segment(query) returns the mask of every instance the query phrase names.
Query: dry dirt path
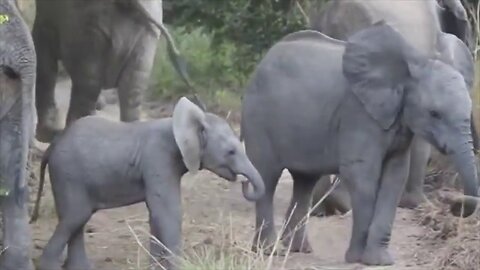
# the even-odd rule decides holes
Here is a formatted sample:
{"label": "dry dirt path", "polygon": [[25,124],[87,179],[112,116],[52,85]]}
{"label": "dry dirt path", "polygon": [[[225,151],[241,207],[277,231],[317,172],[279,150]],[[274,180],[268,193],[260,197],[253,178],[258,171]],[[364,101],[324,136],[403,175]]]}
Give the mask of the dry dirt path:
{"label": "dry dirt path", "polygon": [[[201,172],[194,176],[186,175],[182,182],[182,192],[184,212],[183,227],[184,245],[187,251],[200,246],[208,246],[233,245],[247,247],[254,229],[254,205],[242,199],[240,184],[230,184],[208,172]],[[391,249],[396,259],[396,265],[389,267],[368,267],[343,263],[343,257],[347,247],[350,234],[351,217],[311,218],[308,225],[308,233],[314,252],[310,254],[293,254],[288,257],[285,269],[340,269],[351,270],[369,269],[422,270],[433,269],[425,265],[417,265],[416,255],[420,245],[418,238],[422,235],[422,229],[414,220],[412,211],[399,209],[394,225]],[[148,231],[147,214],[144,204],[139,204],[128,207],[97,212],[88,224],[86,241],[90,258],[98,270],[112,270],[143,269],[146,256],[134,236],[139,236],[140,242],[145,243],[145,236]],[[40,251],[50,237],[57,222],[50,193],[49,183],[47,183],[46,193],[42,202],[42,216],[33,226],[35,242],[35,257],[40,256]],[[277,224],[281,224],[289,202],[292,187],[292,183],[289,173],[284,173],[277,189],[275,200],[275,213]],[[57,85],[56,97],[60,107],[64,113],[69,100],[70,82],[62,79]],[[98,114],[118,121],[118,105],[108,105]],[[274,258],[274,266],[270,269],[281,269],[283,258]],[[46,144],[39,144],[39,148],[45,148]]]}

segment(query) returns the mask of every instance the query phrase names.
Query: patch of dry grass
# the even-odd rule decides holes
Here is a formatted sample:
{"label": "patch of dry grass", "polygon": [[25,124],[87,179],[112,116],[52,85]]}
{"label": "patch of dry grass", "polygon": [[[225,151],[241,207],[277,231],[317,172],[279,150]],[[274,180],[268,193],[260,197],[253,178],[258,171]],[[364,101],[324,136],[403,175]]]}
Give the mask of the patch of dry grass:
{"label": "patch of dry grass", "polygon": [[[420,207],[417,211],[417,215],[421,224],[425,226],[426,232],[424,236],[425,244],[430,247],[424,249],[426,253],[421,257],[429,258],[432,269],[445,270],[477,270],[480,266],[480,212],[479,208],[472,216],[463,219],[455,217],[450,213],[449,205],[443,202],[442,196],[442,192],[458,192],[459,187],[454,184],[451,180],[453,176],[450,166],[440,160],[433,165],[441,175],[437,175],[438,179],[443,178],[438,184],[433,183],[433,187],[434,191],[429,194],[433,204]],[[476,33],[476,47],[474,54],[476,61],[476,80],[475,87],[473,92],[474,112],[478,127],[480,116],[480,18],[480,2],[475,10],[471,8],[468,10],[469,14],[474,20],[474,30]]]}
{"label": "patch of dry grass", "polygon": [[470,217],[463,219],[452,216],[448,207],[446,204],[440,203],[441,198],[432,205],[424,206],[417,209],[417,213],[420,223],[425,226],[426,232],[423,238],[425,245],[429,247],[424,249],[426,254],[422,254],[422,257],[429,258],[432,269],[445,270],[477,270],[480,265],[480,215],[478,211]]}
{"label": "patch of dry grass", "polygon": [[[207,232],[211,232],[208,237],[198,242],[184,243],[183,252],[182,256],[175,258],[182,270],[258,270],[283,270],[288,269],[286,265],[290,255],[291,241],[287,247],[283,246],[280,236],[284,234],[287,224],[291,217],[291,214],[281,227],[271,252],[270,251],[268,256],[263,248],[256,246],[257,252],[252,251],[253,238],[248,241],[240,239],[245,239],[234,225],[231,216],[225,221],[222,215],[219,221],[213,223],[214,228],[209,227],[203,229]],[[131,269],[139,270],[147,269],[152,263],[161,267],[161,263],[156,260],[151,254],[148,247],[149,240],[151,239],[158,245],[164,247],[164,245],[150,234],[141,224],[138,226],[132,226],[133,223],[127,221],[126,223],[137,244],[142,252],[138,254],[138,258]],[[331,187],[319,201],[315,205],[311,207],[306,215],[299,223],[292,233],[298,230],[301,225],[309,222],[310,214],[332,191],[340,183],[336,180]],[[283,253],[283,258],[274,260],[276,251]],[[202,229],[195,225],[196,229],[202,231]]]}

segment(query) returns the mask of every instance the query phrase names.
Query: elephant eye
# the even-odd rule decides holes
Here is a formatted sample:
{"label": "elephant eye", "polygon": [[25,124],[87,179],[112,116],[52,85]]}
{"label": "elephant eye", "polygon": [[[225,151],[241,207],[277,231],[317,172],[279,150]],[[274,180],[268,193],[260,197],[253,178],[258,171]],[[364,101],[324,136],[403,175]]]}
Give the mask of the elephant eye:
{"label": "elephant eye", "polygon": [[227,153],[228,156],[232,156],[236,154],[236,153],[235,149],[230,149]]}
{"label": "elephant eye", "polygon": [[432,110],[428,113],[430,113],[430,116],[436,119],[440,119],[441,117],[440,113],[438,111]]}

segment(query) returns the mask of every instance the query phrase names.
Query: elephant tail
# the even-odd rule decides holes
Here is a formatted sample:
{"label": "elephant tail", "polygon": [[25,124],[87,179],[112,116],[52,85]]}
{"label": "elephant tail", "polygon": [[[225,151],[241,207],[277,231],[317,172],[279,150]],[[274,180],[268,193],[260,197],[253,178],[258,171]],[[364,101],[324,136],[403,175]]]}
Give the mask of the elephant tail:
{"label": "elephant tail", "polygon": [[35,223],[39,216],[39,212],[41,197],[43,191],[45,179],[45,171],[48,164],[49,158],[51,152],[53,147],[53,143],[52,142],[46,150],[43,156],[41,161],[40,172],[40,177],[39,186],[35,203],[31,218],[30,223]]}
{"label": "elephant tail", "polygon": [[167,50],[168,56],[174,67],[176,71],[187,86],[195,92],[195,90],[190,80],[189,75],[187,69],[187,63],[185,59],[181,55],[175,44],[174,40],[168,30],[165,26],[162,21],[159,21],[153,18],[147,10],[145,10],[145,7],[140,4],[139,1],[133,1],[131,4],[144,15],[149,22],[157,27],[160,31],[165,37],[167,42]]}

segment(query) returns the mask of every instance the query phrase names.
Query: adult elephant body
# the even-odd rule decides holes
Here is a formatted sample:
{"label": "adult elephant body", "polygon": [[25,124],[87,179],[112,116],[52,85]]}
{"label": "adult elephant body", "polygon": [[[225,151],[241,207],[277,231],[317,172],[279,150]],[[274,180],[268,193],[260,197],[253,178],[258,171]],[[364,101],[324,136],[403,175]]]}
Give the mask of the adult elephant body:
{"label": "adult elephant body", "polygon": [[[345,42],[330,38],[316,31],[302,31],[290,34],[271,48],[256,68],[243,98],[242,111],[242,134],[248,156],[265,181],[265,195],[256,205],[256,228],[258,244],[270,251],[276,239],[273,215],[273,197],[282,169],[288,169],[293,177],[293,193],[287,217],[288,222],[283,237],[285,245],[298,252],[307,252],[311,250],[305,234],[304,220],[308,212],[312,192],[319,176],[338,173],[346,183],[352,203],[353,224],[350,244],[345,261],[377,265],[385,265],[394,263],[387,250],[397,205],[406,181],[410,160],[410,152],[413,136],[418,135],[433,145],[442,153],[450,157],[462,177],[466,194],[477,196],[478,182],[470,131],[471,99],[463,76],[449,64],[424,54],[410,45],[400,33],[383,21],[352,34]],[[464,207],[466,215],[473,214],[475,204]],[[452,209],[455,214],[459,214],[457,202]]]}
{"label": "adult elephant body", "polygon": [[31,235],[28,220],[28,209],[27,205],[28,189],[26,182],[27,176],[26,171],[30,144],[33,140],[33,130],[36,117],[34,107],[34,90],[36,71],[36,57],[33,42],[28,28],[21,16],[14,0],[0,0],[0,184],[1,190],[0,201],[3,223],[3,247],[0,259],[0,270],[29,270],[33,268],[30,258]]}
{"label": "adult elephant body", "polygon": [[178,55],[170,37],[162,23],[162,0],[123,0],[101,1],[81,1],[71,0],[61,1],[37,0],[37,10],[33,30],[33,38],[38,52],[37,105],[39,120],[37,127],[37,138],[41,141],[48,142],[61,129],[58,112],[54,98],[55,81],[58,69],[57,62],[61,60],[72,80],[72,91],[67,120],[67,126],[74,120],[87,115],[94,114],[97,100],[102,89],[117,87],[120,101],[120,117],[122,121],[134,121],[139,119],[140,113],[141,94],[147,85],[156,50],[159,32],[153,25],[160,26],[160,30],[168,37],[169,53],[178,71],[184,76]]}
{"label": "adult elephant body", "polygon": [[[337,39],[345,40],[350,36],[380,20],[384,20],[394,27],[413,47],[426,55],[448,59],[458,69],[469,70],[463,73],[471,89],[473,83],[473,63],[461,43],[451,39],[445,32],[451,33],[467,44],[471,44],[471,29],[469,25],[466,11],[459,0],[442,0],[442,7],[438,5],[436,0],[421,0],[407,1],[385,0],[353,0],[349,1],[329,1],[320,14],[312,13],[311,18],[311,28]],[[426,200],[423,190],[423,185],[431,150],[429,144],[416,135],[413,140],[413,144],[410,159],[410,167],[408,181],[402,199],[398,205],[402,207],[413,208]],[[472,132],[475,143],[478,139],[472,120]],[[462,52],[458,55],[456,51]]]}

